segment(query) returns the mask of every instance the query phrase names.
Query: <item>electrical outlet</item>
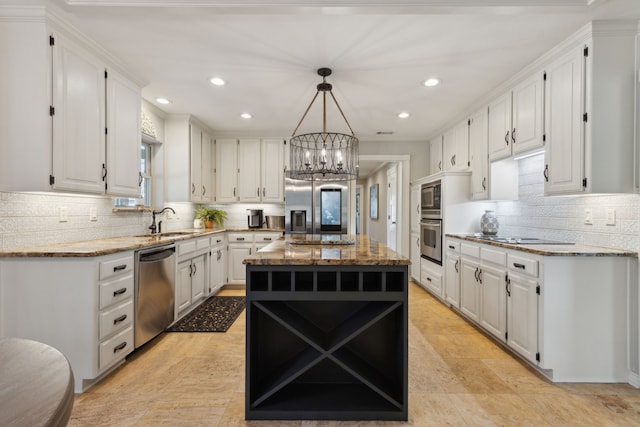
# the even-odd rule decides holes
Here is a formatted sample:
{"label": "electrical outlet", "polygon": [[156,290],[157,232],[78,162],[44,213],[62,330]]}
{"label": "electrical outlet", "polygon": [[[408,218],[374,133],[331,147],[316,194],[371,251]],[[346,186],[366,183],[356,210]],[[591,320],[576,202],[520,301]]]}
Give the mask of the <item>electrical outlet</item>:
{"label": "electrical outlet", "polygon": [[584,223],[587,224],[592,225],[593,223],[593,216],[592,209],[585,209],[584,212]]}
{"label": "electrical outlet", "polygon": [[606,225],[615,225],[616,223],[616,214],[615,209],[612,208],[608,208],[606,211]]}
{"label": "electrical outlet", "polygon": [[68,220],[68,208],[65,206],[61,206],[59,209],[59,222],[67,222]]}
{"label": "electrical outlet", "polygon": [[95,207],[90,207],[89,220],[92,221],[97,221],[97,208]]}

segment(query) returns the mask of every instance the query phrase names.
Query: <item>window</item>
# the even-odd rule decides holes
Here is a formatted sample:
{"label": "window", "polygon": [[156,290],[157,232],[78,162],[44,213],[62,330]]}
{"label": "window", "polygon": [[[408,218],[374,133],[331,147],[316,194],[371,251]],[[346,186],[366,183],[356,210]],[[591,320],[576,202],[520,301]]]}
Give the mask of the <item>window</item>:
{"label": "window", "polygon": [[147,207],[151,206],[151,201],[152,159],[152,144],[145,142],[141,142],[140,158],[141,198],[115,198],[114,203],[115,207],[135,207],[141,205]]}

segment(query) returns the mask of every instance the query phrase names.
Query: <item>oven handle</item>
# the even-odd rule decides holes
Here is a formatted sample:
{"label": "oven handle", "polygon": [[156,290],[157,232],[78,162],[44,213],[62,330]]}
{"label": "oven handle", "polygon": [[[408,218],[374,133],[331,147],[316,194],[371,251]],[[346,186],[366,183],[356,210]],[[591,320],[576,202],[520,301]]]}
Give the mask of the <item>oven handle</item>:
{"label": "oven handle", "polygon": [[441,228],[442,225],[440,220],[422,220],[420,224],[425,226]]}

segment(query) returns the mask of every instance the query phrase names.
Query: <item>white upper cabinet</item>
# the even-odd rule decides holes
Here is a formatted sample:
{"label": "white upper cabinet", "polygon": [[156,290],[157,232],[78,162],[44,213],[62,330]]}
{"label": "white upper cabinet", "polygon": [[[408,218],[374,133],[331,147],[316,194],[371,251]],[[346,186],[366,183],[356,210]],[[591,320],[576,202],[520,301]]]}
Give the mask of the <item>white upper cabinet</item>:
{"label": "white upper cabinet", "polygon": [[265,203],[279,203],[284,202],[284,182],[285,160],[284,154],[286,143],[285,139],[263,139],[261,142],[261,179],[262,189],[261,200]]}
{"label": "white upper cabinet", "polygon": [[71,40],[56,34],[52,47],[53,95],[52,103],[53,135],[53,156],[51,186],[56,190],[73,191],[100,194],[105,193],[105,182],[102,178],[107,176],[107,167],[105,157],[105,137],[106,133],[105,112],[105,67],[104,63]]}
{"label": "white upper cabinet", "polygon": [[634,114],[636,79],[636,36],[638,32],[637,22],[621,21],[596,21],[588,25],[572,39],[572,46],[567,53],[547,66],[545,117],[546,150],[544,175],[545,181],[545,194],[630,193],[634,191],[634,179],[635,119]]}
{"label": "white upper cabinet", "polygon": [[488,112],[486,108],[482,108],[471,117],[469,129],[469,141],[471,172],[471,198],[475,200],[485,200],[489,198],[489,170],[488,147]]}
{"label": "white upper cabinet", "polygon": [[141,198],[140,159],[140,123],[141,95],[139,87],[114,70],[109,69],[107,73],[107,152],[106,156],[107,172],[107,194],[135,198]]}
{"label": "white upper cabinet", "polygon": [[216,180],[216,202],[226,203],[237,201],[238,171],[238,139],[216,139],[215,144],[215,161],[216,166],[215,170]]}
{"label": "white upper cabinet", "polygon": [[260,168],[261,154],[261,144],[259,139],[240,139],[238,145],[238,194],[240,202],[261,202],[261,172]]}
{"label": "white upper cabinet", "polygon": [[533,75],[516,86],[512,89],[489,104],[489,157],[492,161],[509,157],[513,155],[529,151],[543,146],[543,90],[544,84],[542,71]]}
{"label": "white upper cabinet", "polygon": [[188,115],[171,115],[165,121],[165,136],[166,142],[164,146],[166,158],[170,160],[166,162],[165,169],[167,196],[167,202],[188,202],[205,203],[213,201],[213,182],[211,168],[214,155],[209,135],[202,124]]}
{"label": "white upper cabinet", "polygon": [[444,171],[455,171],[468,170],[469,166],[469,123],[466,119],[445,133],[443,139],[443,155],[442,162]]}
{"label": "white upper cabinet", "polygon": [[434,174],[443,171],[443,136],[439,135],[429,141],[430,165],[429,174]]}

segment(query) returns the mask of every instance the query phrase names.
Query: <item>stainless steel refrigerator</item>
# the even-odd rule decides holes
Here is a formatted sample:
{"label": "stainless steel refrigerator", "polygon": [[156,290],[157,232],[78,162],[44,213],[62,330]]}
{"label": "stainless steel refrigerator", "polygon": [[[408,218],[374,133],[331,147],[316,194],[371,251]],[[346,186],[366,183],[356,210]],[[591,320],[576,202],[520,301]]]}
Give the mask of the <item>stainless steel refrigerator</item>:
{"label": "stainless steel refrigerator", "polygon": [[287,171],[285,179],[285,233],[290,234],[347,234],[348,210],[348,181],[309,181],[292,179]]}

